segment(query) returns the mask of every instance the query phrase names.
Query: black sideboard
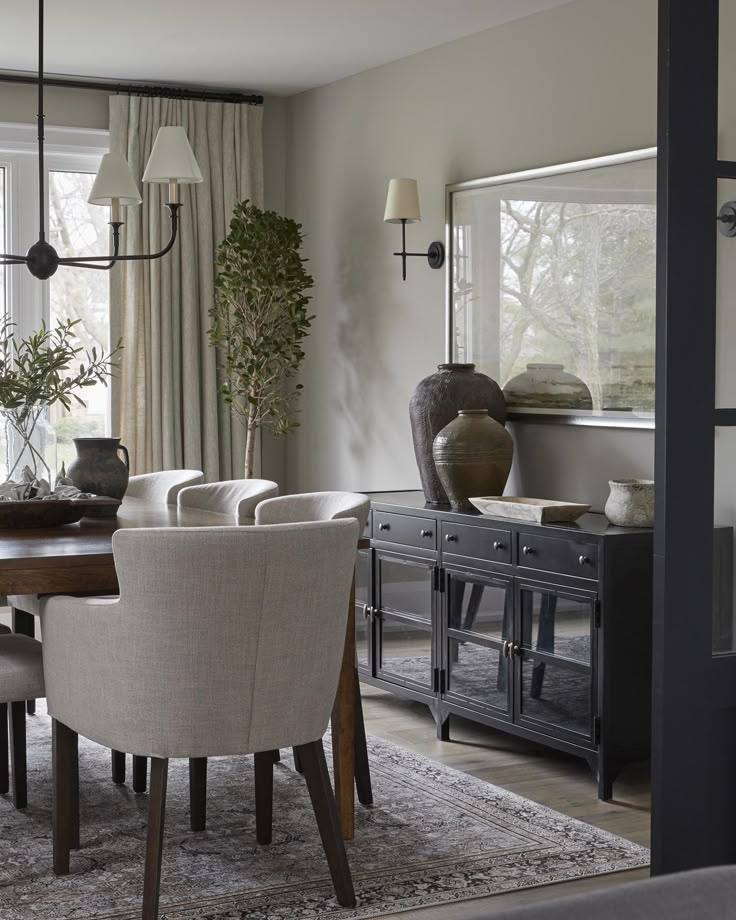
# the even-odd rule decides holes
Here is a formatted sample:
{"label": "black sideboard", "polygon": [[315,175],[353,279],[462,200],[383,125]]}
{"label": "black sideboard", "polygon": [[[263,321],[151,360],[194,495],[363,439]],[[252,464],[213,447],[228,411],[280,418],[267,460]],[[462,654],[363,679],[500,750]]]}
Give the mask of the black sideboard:
{"label": "black sideboard", "polygon": [[440,737],[448,740],[452,713],[584,757],[597,777],[599,798],[610,799],[614,780],[625,763],[647,758],[650,750],[653,531],[615,527],[602,514],[587,514],[572,524],[539,525],[426,505],[420,492],[372,494],[368,532],[371,548],[359,554],[357,637],[360,679],[429,705]]}

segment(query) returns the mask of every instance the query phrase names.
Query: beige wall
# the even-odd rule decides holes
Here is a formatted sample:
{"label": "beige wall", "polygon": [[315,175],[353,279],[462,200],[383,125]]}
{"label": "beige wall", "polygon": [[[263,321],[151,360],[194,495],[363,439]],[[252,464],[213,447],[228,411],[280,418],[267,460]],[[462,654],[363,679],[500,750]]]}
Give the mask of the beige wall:
{"label": "beige wall", "polygon": [[[57,87],[46,87],[44,93],[44,106],[47,124],[68,127],[108,129],[108,93],[95,90],[70,89]],[[0,122],[34,123],[37,110],[37,91],[33,85],[19,85],[0,82]]]}
{"label": "beige wall", "polygon": [[[425,248],[432,239],[443,237],[445,183],[648,146],[656,142],[656,0],[578,0],[562,7],[463,39],[291,98],[288,118],[287,207],[304,225],[309,266],[317,281],[314,297],[315,326],[306,350],[301,428],[288,439],[288,486],[291,490],[337,488],[372,490],[418,488],[407,413],[407,402],[416,381],[433,370],[444,354],[444,272],[433,272],[420,259],[410,260],[408,280],[402,284],[398,260],[390,255],[399,244],[399,228],[381,223],[387,182],[391,176],[415,176],[419,181],[424,222],[408,228],[409,249]],[[518,469],[509,487],[518,493],[592,501],[599,508],[606,498],[608,477],[652,475],[653,433],[517,425]]]}

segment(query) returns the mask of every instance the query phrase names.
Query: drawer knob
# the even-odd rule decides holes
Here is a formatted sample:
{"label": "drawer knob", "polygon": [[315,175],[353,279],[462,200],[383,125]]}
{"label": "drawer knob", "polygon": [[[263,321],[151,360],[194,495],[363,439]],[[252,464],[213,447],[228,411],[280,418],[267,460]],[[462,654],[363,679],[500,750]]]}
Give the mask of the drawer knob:
{"label": "drawer knob", "polygon": [[583,566],[591,563],[591,560],[589,556],[585,555],[580,555],[578,561],[581,566]]}
{"label": "drawer knob", "polygon": [[432,530],[427,529],[423,529],[422,531],[421,529],[421,536],[426,538],[430,538],[433,534]]}
{"label": "drawer knob", "polygon": [[517,657],[522,655],[522,651],[521,647],[517,644],[511,645],[510,653]]}
{"label": "drawer knob", "polygon": [[453,534],[447,534],[445,537],[447,543],[457,542],[458,538],[457,535]]}
{"label": "drawer knob", "polygon": [[503,543],[499,541],[494,541],[493,545],[493,549],[497,551],[500,551],[505,549],[505,547]]}
{"label": "drawer knob", "polygon": [[379,526],[379,531],[386,531],[390,530],[390,524],[388,523],[380,523]]}
{"label": "drawer knob", "polygon": [[524,545],[522,549],[522,553],[527,556],[534,555],[534,550],[532,547]]}

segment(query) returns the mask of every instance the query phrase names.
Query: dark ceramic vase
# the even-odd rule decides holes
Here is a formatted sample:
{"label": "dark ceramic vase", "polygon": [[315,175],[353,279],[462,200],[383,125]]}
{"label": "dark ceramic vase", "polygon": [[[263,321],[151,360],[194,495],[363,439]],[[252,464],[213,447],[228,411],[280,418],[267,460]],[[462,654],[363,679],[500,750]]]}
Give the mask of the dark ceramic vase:
{"label": "dark ceramic vase", "polygon": [[488,415],[487,410],[460,410],[458,416],[437,434],[433,446],[433,456],[439,477],[446,491],[451,507],[456,510],[472,510],[469,497],[502,496],[511,469],[513,454],[513,441],[508,431]]}
{"label": "dark ceramic vase", "polygon": [[496,382],[486,375],[475,371],[475,364],[448,363],[439,365],[437,372],[423,379],[417,386],[410,400],[410,417],[415,454],[426,501],[433,504],[448,504],[448,496],[437,473],[432,453],[435,436],[456,417],[461,409],[483,409],[502,426],[506,421],[506,404],[502,391]]}
{"label": "dark ceramic vase", "polygon": [[[129,476],[129,461],[127,448],[120,444],[120,437],[98,438],[73,438],[78,456],[69,464],[67,475],[81,491],[113,498],[122,499],[127,488]],[[118,451],[122,451],[125,457],[125,463],[118,456]],[[116,513],[114,509],[105,513],[110,514]]]}

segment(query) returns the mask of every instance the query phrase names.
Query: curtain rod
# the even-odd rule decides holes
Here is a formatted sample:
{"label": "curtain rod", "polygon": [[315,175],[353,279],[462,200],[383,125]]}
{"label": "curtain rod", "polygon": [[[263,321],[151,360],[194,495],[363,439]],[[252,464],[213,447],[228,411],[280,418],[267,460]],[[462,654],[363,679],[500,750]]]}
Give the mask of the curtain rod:
{"label": "curtain rod", "polygon": [[[240,104],[263,105],[263,95],[241,93],[223,90],[207,90],[188,87],[179,87],[151,84],[138,84],[112,81],[108,82],[87,80],[77,80],[60,77],[44,77],[44,83],[48,86],[105,91],[110,93],[161,97],[187,100],[218,101]],[[39,79],[36,75],[21,73],[0,73],[0,82],[36,85]]]}

